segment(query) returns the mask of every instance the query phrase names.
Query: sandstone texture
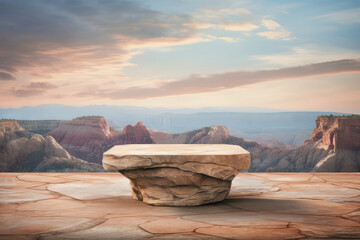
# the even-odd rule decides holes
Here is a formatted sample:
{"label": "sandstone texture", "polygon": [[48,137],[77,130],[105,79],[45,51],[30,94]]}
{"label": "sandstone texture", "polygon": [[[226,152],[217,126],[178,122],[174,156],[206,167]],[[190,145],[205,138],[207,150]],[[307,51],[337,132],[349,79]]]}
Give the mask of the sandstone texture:
{"label": "sandstone texture", "polygon": [[218,126],[214,125],[209,127],[204,127],[200,129],[187,132],[183,133],[173,134],[165,132],[155,131],[157,130],[151,130],[151,137],[155,143],[160,144],[222,144],[229,140],[231,136],[230,132],[227,127],[223,126]]}
{"label": "sandstone texture", "polygon": [[127,239],[165,239],[200,240],[238,239],[270,240],[295,239],[360,239],[360,173],[242,173],[233,179],[231,191],[224,201],[212,204],[188,207],[167,207],[150,205],[132,199],[129,187],[129,180],[118,173],[0,173],[0,240],[40,240]]}
{"label": "sandstone texture", "polygon": [[187,132],[174,134],[162,132],[151,131],[151,136],[155,143],[175,143],[179,144],[190,143],[192,144],[207,143],[228,144],[239,145],[251,153],[251,163],[250,172],[348,172],[356,172],[360,171],[360,119],[329,117],[324,116],[316,118],[316,126],[310,139],[304,142],[304,144],[294,149],[282,149],[274,147],[269,147],[254,141],[248,141],[242,138],[231,136],[228,129],[224,126],[213,126]]}
{"label": "sandstone texture", "polygon": [[250,167],[250,154],[239,146],[218,144],[217,145],[203,144],[194,145],[178,144],[144,144],[140,145],[136,144],[116,146],[104,153],[103,162],[103,167],[107,170],[117,170],[125,176],[130,179],[132,189],[133,197],[138,200],[155,205],[184,206],[192,206],[221,201],[227,196],[230,190],[232,179],[241,171]]}
{"label": "sandstone texture", "polygon": [[34,134],[30,138],[28,133],[22,128],[19,125],[16,121],[0,121],[0,171],[14,171],[18,172],[31,171],[56,171],[102,171],[102,168],[98,165],[92,164],[72,156],[57,143],[54,138],[50,136],[44,137],[38,134]]}
{"label": "sandstone texture", "polygon": [[4,148],[8,142],[12,140],[18,138],[27,137],[30,135],[14,120],[0,120],[0,148]]}
{"label": "sandstone texture", "polygon": [[83,117],[79,117],[60,125],[60,126],[49,133],[61,146],[74,156],[90,162],[101,163],[102,153],[111,148],[112,146],[120,144],[137,143],[152,143],[152,140],[148,131],[144,125],[140,122],[134,126],[128,125],[124,127],[123,131],[118,131],[110,127],[109,126],[105,118],[100,116],[87,116]]}

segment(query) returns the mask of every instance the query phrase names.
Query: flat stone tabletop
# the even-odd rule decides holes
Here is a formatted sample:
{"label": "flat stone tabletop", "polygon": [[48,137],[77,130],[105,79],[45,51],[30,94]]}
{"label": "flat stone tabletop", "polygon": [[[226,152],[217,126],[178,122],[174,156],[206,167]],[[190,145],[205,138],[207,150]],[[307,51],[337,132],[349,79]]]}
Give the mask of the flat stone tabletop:
{"label": "flat stone tabletop", "polygon": [[119,145],[115,146],[105,153],[108,155],[114,155],[118,156],[123,155],[131,155],[148,156],[165,155],[169,156],[174,155],[179,156],[198,155],[196,156],[211,155],[219,156],[226,155],[238,155],[247,154],[249,152],[237,145],[219,144],[131,144],[127,145]]}
{"label": "flat stone tabletop", "polygon": [[129,187],[129,180],[118,173],[0,173],[0,240],[45,240],[146,239],[152,240],[167,239],[198,240],[218,239],[360,239],[360,173],[241,173],[233,180],[230,194],[224,201],[212,204],[190,207],[162,207],[149,205],[132,199]]}
{"label": "flat stone tabletop", "polygon": [[131,144],[115,146],[103,154],[103,167],[107,170],[117,170],[125,176],[130,179],[134,199],[155,205],[178,206],[192,206],[222,201],[229,193],[232,179],[241,171],[250,168],[250,153],[239,146],[235,145],[219,144]]}

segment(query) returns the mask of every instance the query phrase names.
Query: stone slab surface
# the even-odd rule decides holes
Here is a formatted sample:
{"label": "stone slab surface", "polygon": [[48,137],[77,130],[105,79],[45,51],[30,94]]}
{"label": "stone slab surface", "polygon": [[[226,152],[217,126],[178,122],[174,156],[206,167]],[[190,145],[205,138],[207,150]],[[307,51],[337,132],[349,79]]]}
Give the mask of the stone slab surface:
{"label": "stone slab surface", "polygon": [[118,171],[130,179],[133,198],[153,205],[174,206],[194,206],[221,201],[229,194],[232,179],[241,171],[250,168],[250,153],[237,145],[219,144],[131,144],[115,146],[103,154],[103,167],[107,170],[114,170]]}
{"label": "stone slab surface", "polygon": [[34,239],[149,239],[313,239],[360,239],[360,173],[246,173],[240,174],[234,179],[230,194],[223,202],[193,207],[172,207],[154,206],[132,199],[130,188],[121,185],[128,185],[128,179],[117,173],[0,173],[0,239]]}

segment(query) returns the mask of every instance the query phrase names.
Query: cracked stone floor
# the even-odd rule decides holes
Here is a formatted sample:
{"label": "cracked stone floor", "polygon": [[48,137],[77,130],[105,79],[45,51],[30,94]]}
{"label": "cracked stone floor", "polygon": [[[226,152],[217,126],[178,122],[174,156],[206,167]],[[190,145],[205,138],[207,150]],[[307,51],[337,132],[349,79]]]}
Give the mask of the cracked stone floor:
{"label": "cracked stone floor", "polygon": [[44,240],[55,239],[63,240],[70,239],[206,239],[334,239],[360,239],[360,173],[250,173],[240,174],[234,179],[230,195],[223,202],[195,207],[166,207],[152,206],[132,199],[130,189],[129,181],[118,173],[0,173],[0,239],[40,239]]}

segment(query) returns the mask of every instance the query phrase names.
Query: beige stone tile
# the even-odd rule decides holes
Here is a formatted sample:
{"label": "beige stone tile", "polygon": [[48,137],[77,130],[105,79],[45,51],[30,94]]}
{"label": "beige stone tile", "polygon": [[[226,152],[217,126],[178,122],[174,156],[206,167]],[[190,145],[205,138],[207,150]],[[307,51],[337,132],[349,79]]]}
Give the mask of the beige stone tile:
{"label": "beige stone tile", "polygon": [[202,234],[190,233],[183,233],[181,234],[168,234],[160,235],[150,238],[150,240],[204,240],[202,239],[209,240],[221,240],[226,238],[224,238]]}
{"label": "beige stone tile", "polygon": [[329,182],[334,185],[339,186],[350,188],[352,188],[359,189],[360,191],[360,183],[356,183],[342,182]]}
{"label": "beige stone tile", "polygon": [[303,235],[314,237],[329,237],[345,239],[359,239],[360,237],[360,227],[358,226],[337,226],[329,225],[323,224],[325,225],[320,225],[309,223],[293,223],[295,224],[290,224],[291,227],[294,227],[299,229]]}
{"label": "beige stone tile", "polygon": [[70,218],[58,217],[45,217],[27,216],[21,215],[21,212],[16,214],[0,214],[0,230],[1,234],[36,234],[43,233],[60,230],[71,227],[88,222],[90,220],[86,218],[68,217]]}
{"label": "beige stone tile", "polygon": [[5,188],[4,189],[0,189],[0,203],[21,203],[25,202],[41,200],[46,199],[55,198],[58,196],[57,195],[45,190],[37,190],[27,189],[13,188],[9,189]]}
{"label": "beige stone tile", "polygon": [[104,218],[107,214],[100,210],[102,209],[89,209],[85,208],[79,208],[60,210],[62,211],[56,210],[41,210],[25,211],[21,211],[21,214],[24,216],[30,217],[34,216],[39,217],[66,217],[71,218],[76,217],[94,219]]}
{"label": "beige stone tile", "polygon": [[279,220],[272,220],[269,218],[267,219],[263,217],[263,214],[254,213],[246,211],[235,211],[237,212],[232,212],[213,214],[194,215],[190,216],[184,216],[183,219],[191,220],[215,225],[236,226],[260,226],[264,228],[286,227],[289,221]]}
{"label": "beige stone tile", "polygon": [[257,174],[252,174],[258,177],[261,177],[272,181],[281,182],[306,182],[312,178],[314,176],[310,173],[290,173],[292,174],[286,173],[255,173]]}
{"label": "beige stone tile", "polygon": [[59,183],[70,182],[73,181],[69,179],[69,180],[66,179],[53,176],[42,175],[30,174],[25,174],[23,175],[18,175],[18,178],[22,181],[34,182],[51,183]]}
{"label": "beige stone tile", "polygon": [[300,198],[315,199],[320,199],[342,197],[355,197],[360,195],[360,190],[337,186],[330,184],[323,183],[301,184],[294,183],[292,184],[280,184],[279,186],[281,190],[276,192],[270,192],[264,193],[264,197],[265,196],[288,199],[288,198],[292,198],[296,199]]}
{"label": "beige stone tile", "polygon": [[242,199],[227,199],[223,202],[237,208],[255,212],[270,213],[296,214],[323,215],[340,215],[348,213],[354,211],[359,207],[353,205],[336,203],[320,200],[307,200],[303,199],[299,200],[291,199],[277,199],[255,198],[244,198]]}
{"label": "beige stone tile", "polygon": [[127,178],[124,177],[124,176],[119,173],[100,173],[82,174],[73,174],[75,173],[61,176],[60,177],[64,179],[68,179],[74,181],[78,181],[93,182],[98,183],[111,182],[109,183],[116,181],[114,182],[120,181]]}
{"label": "beige stone tile", "polygon": [[23,173],[15,172],[1,172],[0,175],[0,179],[8,177],[15,177]]}
{"label": "beige stone tile", "polygon": [[329,182],[342,182],[355,183],[360,184],[360,173],[340,173],[342,174],[336,173],[316,173],[315,175],[322,179],[323,179]]}
{"label": "beige stone tile", "polygon": [[43,185],[45,183],[41,182],[25,182],[21,181],[15,176],[8,176],[4,177],[2,176],[4,175],[0,176],[0,188],[29,188]]}
{"label": "beige stone tile", "polygon": [[103,211],[108,213],[107,218],[113,217],[136,216],[179,216],[199,214],[205,214],[220,213],[232,211],[237,210],[236,208],[220,203],[199,206],[189,207],[177,207],[155,206],[149,205],[140,201],[135,200],[130,197],[119,197],[121,198],[104,199],[104,201],[98,200],[88,202],[88,206],[92,208],[101,208]]}
{"label": "beige stone tile", "polygon": [[53,199],[48,199],[50,200],[44,200],[33,202],[24,203],[20,205],[17,208],[18,211],[34,211],[59,210],[67,210],[77,208],[83,208],[87,205],[84,202],[77,200]]}
{"label": "beige stone tile", "polygon": [[32,187],[28,188],[30,189],[39,190],[47,190],[47,188],[48,184],[44,183],[43,184],[38,186]]}
{"label": "beige stone tile", "polygon": [[[256,174],[258,173],[241,174],[233,180],[233,188],[228,199],[221,203],[190,207],[172,207],[152,206],[132,199],[130,185],[127,179],[118,173],[16,173],[6,174],[0,173],[0,201],[7,204],[0,204],[0,239],[28,239],[37,238],[40,233],[42,239],[190,239],[220,239],[224,238],[247,239],[274,239],[297,238],[302,235],[295,229],[298,228],[311,239],[319,237],[330,239],[360,238],[359,234],[360,224],[358,184],[358,174],[338,174],[316,173],[308,182],[302,181],[312,174],[274,173]],[[187,231],[187,224],[175,224],[179,220],[207,226],[195,228],[197,232],[178,233],[182,227]],[[169,231],[165,233],[151,234],[142,229],[138,225],[151,226],[154,231]],[[54,187],[57,191],[53,192],[45,190],[46,186]],[[175,230],[161,229],[169,223]],[[47,185],[42,182],[45,178],[53,183]],[[15,177],[22,175],[22,182]],[[290,221],[290,228],[285,227]],[[80,200],[76,200],[73,196],[77,196]],[[281,190],[276,192],[279,185]],[[322,178],[327,179],[325,184]],[[192,224],[189,229],[194,228]]]}
{"label": "beige stone tile", "polygon": [[211,226],[211,225],[203,223],[186,220],[179,218],[171,219],[165,218],[164,218],[138,225],[143,229],[154,234],[159,234],[176,233],[193,232],[196,228],[203,227]]}
{"label": "beige stone tile", "polygon": [[0,240],[36,240],[38,237],[37,236],[25,235],[4,234],[0,234]]}
{"label": "beige stone tile", "polygon": [[41,240],[84,240],[82,239],[91,240],[96,240],[101,239],[101,240],[136,239],[144,239],[151,238],[153,235],[145,231],[138,227],[138,225],[147,221],[154,220],[154,218],[116,218],[110,219],[105,222],[93,227],[89,229],[68,233],[56,235],[51,235],[43,236]]}
{"label": "beige stone tile", "polygon": [[250,177],[239,177],[237,176],[232,182],[232,186],[230,191],[229,198],[243,196],[258,195],[263,193],[266,192],[278,191],[280,189],[274,185],[276,184],[268,183],[267,184],[265,179]]}
{"label": "beige stone tile", "polygon": [[130,184],[128,179],[124,178],[114,179],[111,183],[105,182],[99,183],[87,182],[83,181],[81,182],[75,182],[60,184],[49,184],[47,188],[49,190],[81,200],[86,200],[106,198],[112,197],[123,196],[131,195],[131,189]]}
{"label": "beige stone tile", "polygon": [[16,209],[18,206],[18,204],[0,204],[0,213],[11,213],[15,211],[16,211]]}
{"label": "beige stone tile", "polygon": [[359,223],[360,223],[360,208],[359,210],[349,213],[345,215],[342,216],[344,217],[351,220],[356,222]]}
{"label": "beige stone tile", "polygon": [[325,183],[326,181],[322,179],[317,176],[314,176],[307,182],[312,183]]}
{"label": "beige stone tile", "polygon": [[196,230],[196,232],[210,235],[233,239],[253,239],[260,240],[258,239],[267,240],[293,239],[302,238],[304,237],[299,234],[298,230],[294,228],[275,228],[271,229],[267,228],[241,227],[217,226],[211,226],[213,227],[200,228]]}
{"label": "beige stone tile", "polygon": [[262,219],[269,219],[278,221],[282,221],[294,223],[311,223],[317,225],[341,226],[347,226],[356,227],[356,226],[360,227],[360,225],[354,221],[350,221],[340,217],[330,216],[326,216],[303,214],[273,214],[269,213],[271,214],[261,214]]}

